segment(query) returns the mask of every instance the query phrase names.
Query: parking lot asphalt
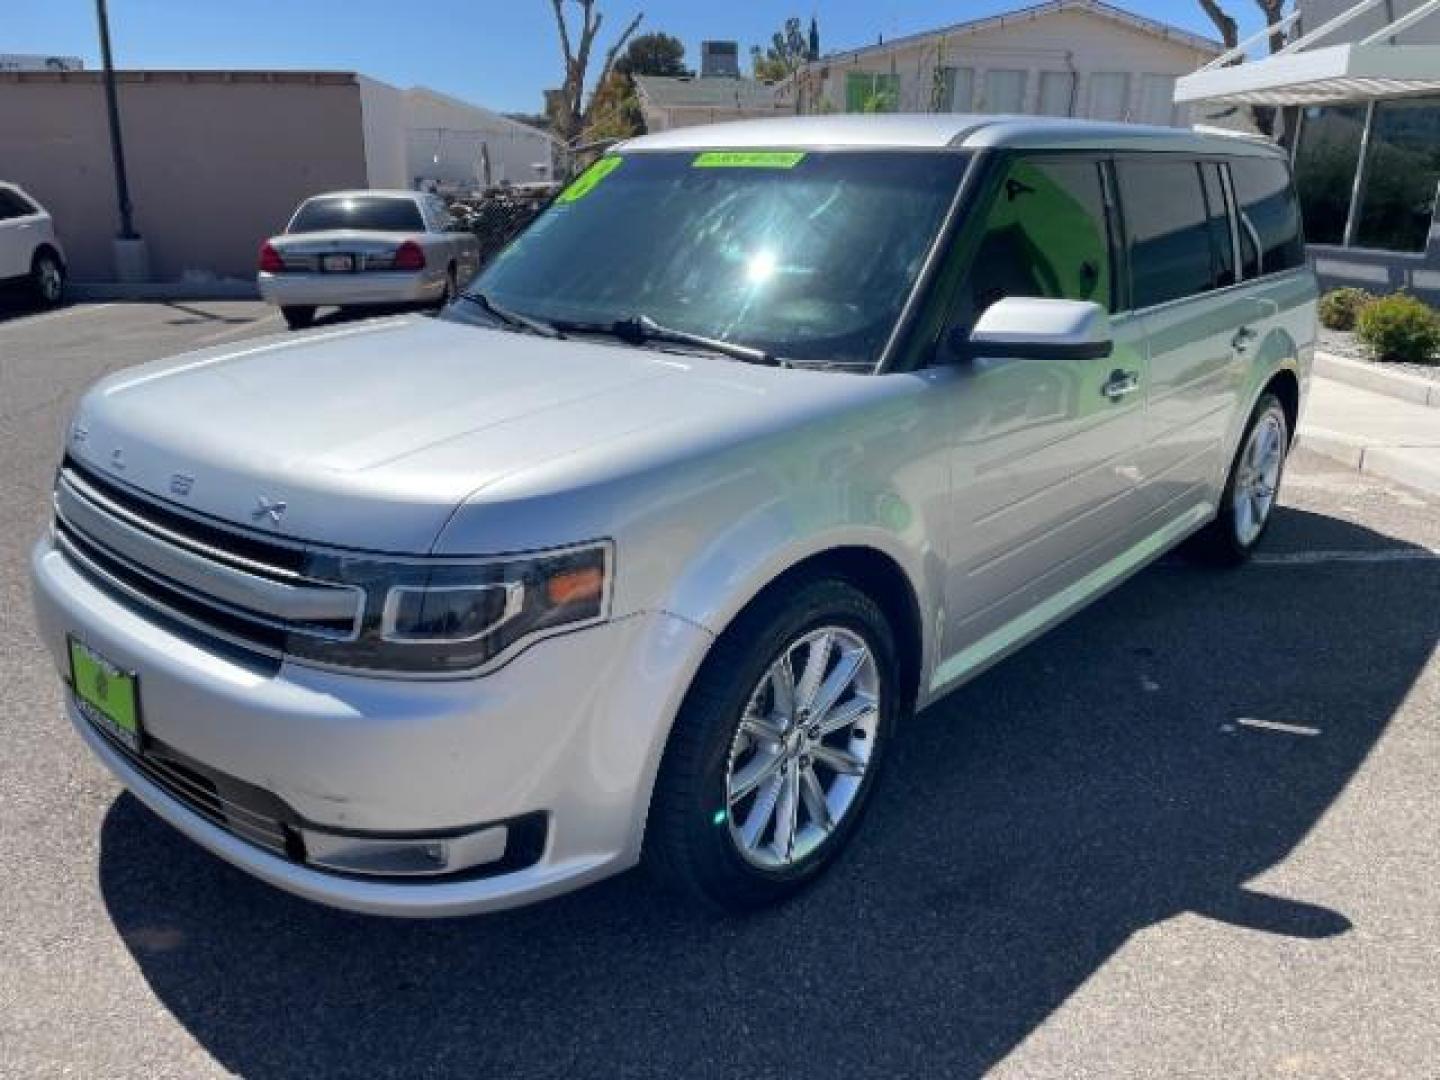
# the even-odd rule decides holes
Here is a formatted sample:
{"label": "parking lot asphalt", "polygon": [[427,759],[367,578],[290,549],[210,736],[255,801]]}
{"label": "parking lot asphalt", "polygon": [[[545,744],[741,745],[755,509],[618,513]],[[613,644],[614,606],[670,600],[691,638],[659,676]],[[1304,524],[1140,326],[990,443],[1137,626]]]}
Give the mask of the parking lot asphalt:
{"label": "parking lot asphalt", "polygon": [[681,907],[636,872],[530,910],[455,921],[406,923],[336,913],[267,888],[202,852],[149,813],[91,760],[61,716],[60,682],[30,630],[26,553],[46,522],[50,482],[65,420],[84,386],[103,373],[163,355],[282,329],[264,306],[240,302],[88,306],[0,316],[0,950],[0,1075],[101,1077],[340,1076],[970,1077],[1434,1077],[1440,1032],[1440,503],[1297,452],[1263,554],[1243,570],[1215,573],[1167,559],[903,727],[866,829],[834,872],[790,906],[743,920],[719,920]]}

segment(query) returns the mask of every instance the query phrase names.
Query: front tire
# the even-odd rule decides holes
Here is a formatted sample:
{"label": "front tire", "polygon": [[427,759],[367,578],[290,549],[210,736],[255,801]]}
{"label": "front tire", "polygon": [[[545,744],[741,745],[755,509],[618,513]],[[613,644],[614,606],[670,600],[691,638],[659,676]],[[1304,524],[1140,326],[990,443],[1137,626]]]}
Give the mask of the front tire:
{"label": "front tire", "polygon": [[868,596],[843,580],[820,578],[760,599],[720,638],[697,677],[676,720],[657,781],[646,844],[647,861],[662,881],[714,907],[741,912],[778,903],[809,884],[836,860],[860,824],[884,760],[902,698],[894,634],[883,612]]}
{"label": "front tire", "polygon": [[33,259],[30,277],[30,289],[33,300],[39,307],[50,308],[60,305],[64,296],[65,269],[58,256],[48,249],[37,252]]}
{"label": "front tire", "polygon": [[1228,475],[1216,518],[1182,547],[1184,554],[1202,563],[1219,566],[1237,566],[1248,560],[1268,527],[1278,495],[1291,436],[1287,414],[1279,399],[1269,392],[1262,394],[1253,411]]}
{"label": "front tire", "polygon": [[307,328],[312,325],[316,309],[314,306],[283,306],[280,311],[289,329],[296,330]]}

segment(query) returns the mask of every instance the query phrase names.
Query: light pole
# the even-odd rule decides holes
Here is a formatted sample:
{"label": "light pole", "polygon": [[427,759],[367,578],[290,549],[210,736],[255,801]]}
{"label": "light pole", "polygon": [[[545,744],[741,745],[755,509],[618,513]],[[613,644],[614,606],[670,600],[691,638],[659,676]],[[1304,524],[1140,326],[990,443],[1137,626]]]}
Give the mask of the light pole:
{"label": "light pole", "polygon": [[106,0],[96,0],[105,93],[120,225],[115,245],[116,276],[123,281],[139,281],[148,277],[148,261],[144,242],[134,228],[121,129],[109,31]]}

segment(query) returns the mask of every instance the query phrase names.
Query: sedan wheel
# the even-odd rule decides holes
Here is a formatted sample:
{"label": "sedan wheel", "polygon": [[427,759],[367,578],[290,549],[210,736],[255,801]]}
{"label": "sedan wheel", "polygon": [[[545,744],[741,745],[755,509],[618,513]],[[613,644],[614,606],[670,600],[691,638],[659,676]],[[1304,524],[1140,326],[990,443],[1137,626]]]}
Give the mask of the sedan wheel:
{"label": "sedan wheel", "polygon": [[46,307],[58,305],[62,301],[64,286],[64,271],[58,259],[52,254],[43,251],[35,257],[32,269],[32,287],[37,301]]}

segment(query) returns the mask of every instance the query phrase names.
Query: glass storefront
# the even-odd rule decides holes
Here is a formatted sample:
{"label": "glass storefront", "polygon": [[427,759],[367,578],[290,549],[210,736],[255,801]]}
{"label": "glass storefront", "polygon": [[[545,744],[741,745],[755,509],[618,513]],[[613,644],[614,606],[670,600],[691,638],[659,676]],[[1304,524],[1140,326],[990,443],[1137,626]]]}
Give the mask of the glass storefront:
{"label": "glass storefront", "polygon": [[1440,98],[1386,100],[1377,104],[1370,138],[1369,159],[1356,238],[1357,246],[1397,251],[1422,252],[1425,248],[1434,211],[1437,185],[1440,180]]}
{"label": "glass storefront", "polygon": [[1295,178],[1302,206],[1305,235],[1307,242],[1342,245],[1367,108],[1347,105],[1308,108],[1305,112],[1295,157]]}
{"label": "glass storefront", "polygon": [[[1440,97],[1388,99],[1376,102],[1352,241],[1354,247],[1400,252],[1424,252],[1431,227],[1440,175]],[[1311,243],[1343,245],[1368,111],[1364,103],[1306,108],[1295,154],[1296,181],[1303,207],[1306,238]]]}

